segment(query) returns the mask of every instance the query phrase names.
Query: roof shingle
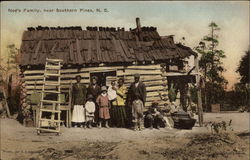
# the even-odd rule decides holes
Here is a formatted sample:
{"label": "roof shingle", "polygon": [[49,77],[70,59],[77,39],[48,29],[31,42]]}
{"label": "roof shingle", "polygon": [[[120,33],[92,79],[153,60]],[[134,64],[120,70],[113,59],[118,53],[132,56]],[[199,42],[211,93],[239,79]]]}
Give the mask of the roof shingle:
{"label": "roof shingle", "polygon": [[139,37],[135,31],[109,31],[105,30],[99,31],[94,30],[94,31],[74,29],[41,30],[34,30],[24,31],[22,38],[22,42],[20,50],[21,56],[21,65],[33,65],[44,64],[46,57],[51,58],[61,58],[65,64],[80,64],[103,63],[115,63],[126,62],[141,61],[164,60],[172,58],[184,58],[191,55],[197,54],[189,48],[180,44],[175,44],[172,36],[161,38],[155,29],[145,28],[140,33]]}

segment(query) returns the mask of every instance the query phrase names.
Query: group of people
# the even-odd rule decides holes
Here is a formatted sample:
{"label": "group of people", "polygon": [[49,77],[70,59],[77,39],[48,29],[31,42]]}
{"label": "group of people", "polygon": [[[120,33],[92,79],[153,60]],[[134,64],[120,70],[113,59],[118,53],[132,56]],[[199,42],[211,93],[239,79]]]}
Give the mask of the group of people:
{"label": "group of people", "polygon": [[128,127],[132,127],[136,130],[142,130],[143,126],[143,122],[145,118],[149,128],[153,128],[154,125],[157,129],[164,124],[164,120],[161,111],[158,106],[158,102],[154,101],[149,109],[146,113],[146,116],[144,116],[144,108],[146,100],[146,87],[144,83],[140,81],[140,75],[135,73],[134,77],[134,81],[128,89],[124,84],[124,79],[120,78],[117,83],[116,81],[112,81],[110,87],[102,86],[97,85],[97,77],[93,76],[89,85],[88,88],[81,82],[81,75],[76,76],[76,83],[73,84],[72,89],[72,103],[73,109],[72,118],[73,126],[75,127],[92,128],[95,123],[99,129],[104,125],[107,129],[111,126],[121,128]]}

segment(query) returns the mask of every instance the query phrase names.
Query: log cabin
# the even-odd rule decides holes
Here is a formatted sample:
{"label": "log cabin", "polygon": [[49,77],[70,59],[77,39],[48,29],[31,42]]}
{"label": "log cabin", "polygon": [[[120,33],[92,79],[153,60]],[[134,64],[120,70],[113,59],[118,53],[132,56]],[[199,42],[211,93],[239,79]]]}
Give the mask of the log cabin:
{"label": "log cabin", "polygon": [[[125,85],[129,86],[133,79],[133,75],[138,72],[141,76],[141,80],[145,83],[147,92],[146,107],[150,106],[153,100],[160,100],[160,106],[165,106],[169,103],[168,96],[168,90],[170,82],[179,83],[179,91],[181,91],[181,84],[194,81],[198,71],[188,67],[187,58],[194,58],[197,63],[197,53],[188,47],[174,42],[173,35],[161,37],[158,32],[156,27],[141,27],[139,18],[136,18],[136,28],[127,31],[123,28],[105,27],[87,27],[84,31],[80,26],[70,27],[45,27],[39,26],[35,28],[31,27],[24,31],[22,37],[22,41],[20,49],[20,66],[26,86],[27,96],[42,89],[44,69],[46,58],[54,58],[63,60],[63,65],[61,69],[61,90],[63,94],[67,95],[71,84],[75,82],[75,75],[82,75],[82,82],[88,85],[92,76],[97,76],[99,85],[109,85],[112,80],[116,80],[122,76],[125,80]],[[177,99],[182,97],[179,93]],[[65,105],[67,108],[67,101]]]}

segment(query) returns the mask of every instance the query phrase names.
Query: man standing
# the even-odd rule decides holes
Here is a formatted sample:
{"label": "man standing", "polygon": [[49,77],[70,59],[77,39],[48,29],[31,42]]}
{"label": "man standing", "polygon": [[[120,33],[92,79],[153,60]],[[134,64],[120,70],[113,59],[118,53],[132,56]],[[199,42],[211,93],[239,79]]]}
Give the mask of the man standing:
{"label": "man standing", "polygon": [[129,121],[128,126],[130,126],[133,124],[131,123],[132,117],[132,104],[135,99],[135,97],[137,97],[143,102],[143,106],[145,106],[146,98],[146,87],[144,83],[140,81],[140,76],[138,73],[134,75],[134,81],[130,86],[128,92],[128,103],[127,114]]}

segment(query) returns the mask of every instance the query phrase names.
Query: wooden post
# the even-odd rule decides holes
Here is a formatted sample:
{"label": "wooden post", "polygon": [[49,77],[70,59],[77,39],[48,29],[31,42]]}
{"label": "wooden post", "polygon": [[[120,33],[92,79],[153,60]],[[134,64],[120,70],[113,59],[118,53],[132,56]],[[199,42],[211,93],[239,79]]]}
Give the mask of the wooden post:
{"label": "wooden post", "polygon": [[203,125],[203,111],[202,104],[201,89],[201,83],[200,83],[201,81],[199,71],[199,65],[198,56],[195,56],[194,62],[195,62],[196,79],[196,84],[198,91],[197,89],[198,104],[197,102],[198,108],[198,118],[200,127],[204,126]]}
{"label": "wooden post", "polygon": [[5,105],[4,103],[7,114],[7,116],[9,119],[11,115],[10,114],[9,106],[8,105],[7,98],[4,87],[3,88],[4,101]]}
{"label": "wooden post", "polygon": [[69,128],[72,127],[71,122],[71,116],[72,102],[72,81],[70,82],[69,95],[69,99],[68,110],[69,108],[68,113],[68,126]]}

